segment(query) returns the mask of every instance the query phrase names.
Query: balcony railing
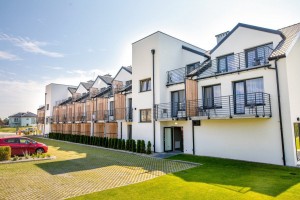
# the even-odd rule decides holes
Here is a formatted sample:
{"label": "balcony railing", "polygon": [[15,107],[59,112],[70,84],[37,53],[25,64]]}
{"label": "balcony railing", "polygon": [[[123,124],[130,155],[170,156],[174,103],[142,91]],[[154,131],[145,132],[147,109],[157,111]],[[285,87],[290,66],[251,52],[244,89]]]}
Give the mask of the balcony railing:
{"label": "balcony railing", "polygon": [[187,116],[186,110],[186,106],[185,102],[169,102],[171,103],[167,103],[157,104],[155,110],[155,115],[156,119],[163,119],[180,118],[186,118]]}
{"label": "balcony railing", "polygon": [[75,121],[86,122],[86,112],[82,112],[80,113],[75,113]]}
{"label": "balcony railing", "polygon": [[262,46],[258,57],[243,52],[231,55],[226,57],[226,60],[220,58],[208,61],[204,63],[199,67],[198,72],[198,76],[200,79],[223,74],[241,71],[267,65],[269,64],[268,58],[272,52],[272,49],[268,46]]}
{"label": "balcony railing", "polygon": [[258,117],[272,117],[271,104],[271,99],[269,94],[260,92],[256,92],[258,93],[253,93],[234,95],[218,97],[212,99],[208,98],[191,101],[186,101],[186,109],[180,106],[185,106],[185,102],[175,105],[171,103],[165,104],[160,104],[156,105],[155,114],[156,120],[166,119],[170,119],[188,117],[199,117],[204,119],[223,118],[235,118]]}
{"label": "balcony railing", "polygon": [[186,76],[186,68],[184,67],[176,69],[175,70],[167,71],[167,85],[170,85],[179,83],[183,83]]}

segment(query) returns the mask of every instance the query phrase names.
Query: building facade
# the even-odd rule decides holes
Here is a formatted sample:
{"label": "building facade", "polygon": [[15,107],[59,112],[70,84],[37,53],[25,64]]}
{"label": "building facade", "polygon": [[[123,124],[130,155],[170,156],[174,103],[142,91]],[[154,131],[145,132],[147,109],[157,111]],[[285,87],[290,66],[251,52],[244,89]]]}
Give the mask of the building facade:
{"label": "building facade", "polygon": [[71,92],[70,86],[66,86],[59,95],[55,90],[55,100],[46,98],[45,108],[49,102],[60,101],[54,105],[50,106],[49,121],[49,129],[45,128],[45,133],[57,132],[129,139],[141,139],[152,142],[154,152],[180,151],[189,154],[218,157],[282,165],[295,166],[300,158],[300,151],[296,147],[296,142],[299,138],[300,97],[298,85],[300,42],[300,23],[276,30],[239,23],[232,30],[217,35],[217,44],[210,52],[161,32],[156,32],[132,44],[132,67],[122,67],[114,77],[100,76],[94,81],[82,83]]}
{"label": "building facade", "polygon": [[9,126],[12,127],[30,126],[36,126],[37,122],[36,121],[37,115],[33,113],[29,112],[20,112],[13,115],[9,116]]}

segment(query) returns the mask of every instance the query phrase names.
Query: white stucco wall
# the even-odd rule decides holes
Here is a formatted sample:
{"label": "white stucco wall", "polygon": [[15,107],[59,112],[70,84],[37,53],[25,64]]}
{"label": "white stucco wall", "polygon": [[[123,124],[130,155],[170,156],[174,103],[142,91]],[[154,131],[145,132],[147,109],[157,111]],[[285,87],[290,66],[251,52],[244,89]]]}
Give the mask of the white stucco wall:
{"label": "white stucco wall", "polygon": [[99,89],[109,86],[100,78],[98,76],[94,83],[92,87],[95,88]]}
{"label": "white stucco wall", "polygon": [[79,94],[87,93],[88,92],[86,88],[80,83],[76,91],[76,93],[81,93]]}
{"label": "white stucco wall", "polygon": [[126,81],[132,80],[132,74],[127,71],[123,68],[121,68],[120,72],[115,76],[114,80],[121,81],[123,82],[123,85],[125,85]]}

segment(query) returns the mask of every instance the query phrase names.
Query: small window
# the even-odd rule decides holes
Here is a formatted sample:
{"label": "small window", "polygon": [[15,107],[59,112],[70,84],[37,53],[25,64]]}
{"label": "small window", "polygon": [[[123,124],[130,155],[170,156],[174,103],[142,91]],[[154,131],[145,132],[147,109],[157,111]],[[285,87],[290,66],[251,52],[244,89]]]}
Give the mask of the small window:
{"label": "small window", "polygon": [[49,110],[49,104],[47,104],[46,108],[47,106],[47,110]]}
{"label": "small window", "polygon": [[109,115],[112,116],[114,115],[114,101],[110,101],[112,102],[109,102]]}
{"label": "small window", "polygon": [[151,116],[152,118],[151,113],[151,109],[141,109],[140,112],[140,122],[151,122]]}
{"label": "small window", "polygon": [[235,71],[236,69],[235,65],[234,64],[234,55],[232,54],[224,56],[218,58],[218,72],[221,73]]}
{"label": "small window", "polygon": [[125,82],[125,86],[128,86],[132,84],[132,80],[127,81]]}
{"label": "small window", "polygon": [[250,49],[246,50],[246,61],[247,67],[252,67],[257,66],[264,65],[268,63],[268,58],[270,54],[272,51],[272,44],[268,44],[266,45],[260,46]]}
{"label": "small window", "polygon": [[146,80],[141,80],[140,83],[140,92],[149,91],[151,91],[151,79],[144,79]]}
{"label": "small window", "polygon": [[204,108],[208,109],[213,108],[220,108],[222,107],[221,94],[221,85],[214,85],[212,86],[204,87],[203,96],[204,96],[203,100],[203,104]]}

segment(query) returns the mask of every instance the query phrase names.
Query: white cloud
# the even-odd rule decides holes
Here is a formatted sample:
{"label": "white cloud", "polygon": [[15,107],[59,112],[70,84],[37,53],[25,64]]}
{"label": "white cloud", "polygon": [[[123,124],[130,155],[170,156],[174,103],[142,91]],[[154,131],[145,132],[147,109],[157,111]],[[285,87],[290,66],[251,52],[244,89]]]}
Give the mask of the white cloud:
{"label": "white cloud", "polygon": [[61,53],[48,51],[41,48],[42,46],[46,46],[49,45],[45,42],[41,42],[32,40],[28,38],[18,37],[13,37],[6,34],[1,33],[0,36],[0,40],[10,41],[12,43],[16,46],[17,46],[23,49],[24,51],[32,53],[44,55],[50,57],[58,58],[60,57],[64,57],[63,53],[62,55]]}
{"label": "white cloud", "polygon": [[64,68],[57,66],[44,66],[47,68],[53,70],[62,70]]}
{"label": "white cloud", "polygon": [[12,61],[21,60],[18,56],[15,55],[7,52],[1,51],[0,52],[0,60],[8,60]]}

